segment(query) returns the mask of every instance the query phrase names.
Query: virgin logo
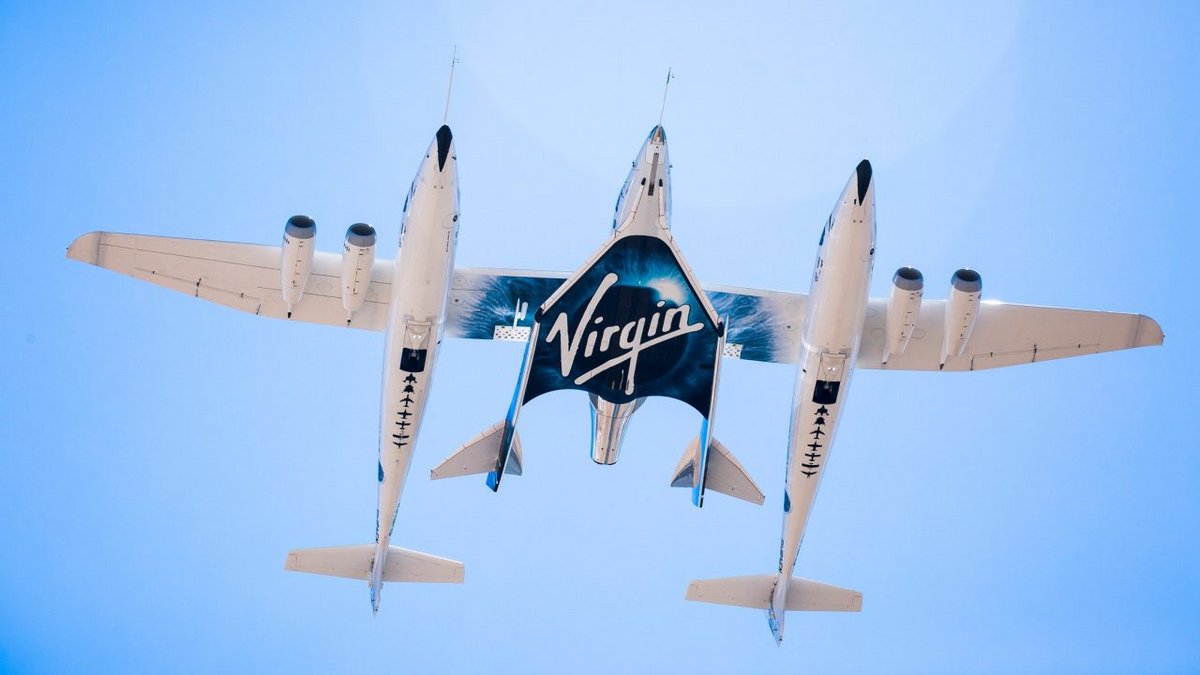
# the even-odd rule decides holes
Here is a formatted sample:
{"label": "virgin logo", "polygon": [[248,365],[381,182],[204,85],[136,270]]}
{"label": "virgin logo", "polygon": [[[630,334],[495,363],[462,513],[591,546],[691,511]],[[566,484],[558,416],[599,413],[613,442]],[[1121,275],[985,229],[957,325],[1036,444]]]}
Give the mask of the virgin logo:
{"label": "virgin logo", "polygon": [[619,280],[618,275],[610,272],[601,281],[576,325],[571,327],[567,312],[559,312],[546,336],[546,344],[559,340],[562,377],[568,377],[580,356],[590,361],[595,357],[612,356],[573,379],[576,385],[582,385],[606,370],[622,364],[628,364],[624,385],[625,394],[632,395],[635,388],[637,364],[641,351],[703,329],[703,323],[690,323],[690,308],[688,304],[667,308],[665,300],[657,302],[657,309],[648,316],[619,325],[605,325],[604,316],[596,316],[597,309],[608,292]]}

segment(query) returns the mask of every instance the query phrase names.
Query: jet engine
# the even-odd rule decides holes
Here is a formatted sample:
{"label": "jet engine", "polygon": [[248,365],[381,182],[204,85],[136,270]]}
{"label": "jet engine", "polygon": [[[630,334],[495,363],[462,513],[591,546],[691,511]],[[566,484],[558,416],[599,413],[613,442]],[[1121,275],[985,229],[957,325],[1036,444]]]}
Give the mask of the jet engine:
{"label": "jet engine", "polygon": [[357,223],[350,226],[346,233],[345,240],[341,278],[343,306],[347,313],[347,323],[350,323],[353,314],[360,309],[365,301],[375,257],[376,231],[371,225],[364,223]]}
{"label": "jet engine", "polygon": [[923,291],[923,277],[920,271],[911,267],[901,267],[895,272],[887,309],[887,349],[884,356],[883,363],[892,355],[903,353],[911,338],[918,318]]}
{"label": "jet engine", "polygon": [[946,307],[945,328],[940,365],[944,366],[948,357],[961,355],[965,349],[978,314],[982,285],[980,273],[970,269],[959,269],[952,275],[950,295]]}
{"label": "jet engine", "polygon": [[289,219],[285,227],[281,257],[282,297],[287,309],[287,315],[291,316],[293,307],[300,301],[311,271],[314,252],[315,221],[307,216],[297,215]]}

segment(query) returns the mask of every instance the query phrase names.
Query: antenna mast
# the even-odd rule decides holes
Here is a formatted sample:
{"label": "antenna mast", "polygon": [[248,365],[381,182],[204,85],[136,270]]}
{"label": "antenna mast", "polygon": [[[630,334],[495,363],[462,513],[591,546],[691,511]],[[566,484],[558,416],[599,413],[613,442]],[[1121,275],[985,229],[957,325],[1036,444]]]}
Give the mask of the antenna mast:
{"label": "antenna mast", "polygon": [[455,44],[452,57],[449,80],[447,88],[446,100],[443,119],[443,124],[447,123],[452,90],[455,66],[459,62],[456,55],[457,51],[457,46]]}
{"label": "antenna mast", "polygon": [[661,126],[663,117],[665,112],[665,107],[670,81],[674,78],[671,68],[669,68],[667,73],[662,102],[660,110],[659,126]]}

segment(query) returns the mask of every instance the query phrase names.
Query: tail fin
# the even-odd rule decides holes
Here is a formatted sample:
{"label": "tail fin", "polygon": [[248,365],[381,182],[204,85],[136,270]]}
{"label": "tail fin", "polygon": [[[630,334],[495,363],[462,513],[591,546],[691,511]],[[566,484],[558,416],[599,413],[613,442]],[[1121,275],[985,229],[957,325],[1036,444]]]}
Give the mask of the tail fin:
{"label": "tail fin", "polygon": [[[359,545],[290,550],[285,566],[286,570],[364,580],[369,579],[374,558],[375,545]],[[388,547],[382,581],[394,581],[436,583],[462,583],[464,579],[464,566],[461,562],[397,547]]]}
{"label": "tail fin", "polygon": [[785,592],[777,592],[777,581],[783,577],[774,574],[767,574],[700,580],[690,582],[685,596],[686,600],[768,610],[768,620],[776,640],[781,642],[783,627],[783,611],[772,605],[781,601],[785,604],[784,610],[801,611],[832,611],[859,612],[862,608],[862,592],[838,587],[810,580],[794,577],[789,580]]}
{"label": "tail fin", "polygon": [[[495,469],[498,457],[501,451],[505,421],[500,421],[467,442],[431,471],[431,479],[437,479],[483,473],[487,473]],[[511,455],[505,464],[504,474],[521,475],[523,463],[519,436],[514,428]]]}
{"label": "tail fin", "polygon": [[[710,451],[706,468],[707,475],[706,488],[760,505],[765,501],[764,495],[740,463],[722,443],[713,438],[710,445]],[[680,460],[671,483],[672,487],[693,487],[697,484],[696,467],[699,463],[699,437],[692,440]]]}

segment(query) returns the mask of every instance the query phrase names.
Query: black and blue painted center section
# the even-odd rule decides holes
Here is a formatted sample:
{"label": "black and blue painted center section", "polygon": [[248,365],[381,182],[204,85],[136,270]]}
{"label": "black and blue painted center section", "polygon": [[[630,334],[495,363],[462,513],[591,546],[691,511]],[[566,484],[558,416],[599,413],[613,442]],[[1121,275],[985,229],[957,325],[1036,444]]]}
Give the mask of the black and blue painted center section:
{"label": "black and blue painted center section", "polygon": [[488,485],[497,488],[511,445],[512,429],[520,407],[537,397],[553,391],[572,389],[587,391],[614,403],[627,403],[643,397],[662,396],[682,401],[698,411],[705,419],[702,448],[707,448],[707,422],[713,411],[714,391],[724,330],[702,290],[692,284],[675,249],[667,242],[654,236],[632,235],[613,240],[590,266],[575,275],[536,312],[522,365],[522,373],[509,413],[496,470],[489,475]]}
{"label": "black and blue painted center section", "polygon": [[714,371],[714,356],[721,328],[697,288],[693,288],[671,246],[657,237],[634,235],[615,240],[607,251],[550,304],[544,305],[534,317],[538,328],[522,404],[551,391],[578,388],[617,404],[649,396],[663,396],[680,400],[707,417],[710,409]]}

